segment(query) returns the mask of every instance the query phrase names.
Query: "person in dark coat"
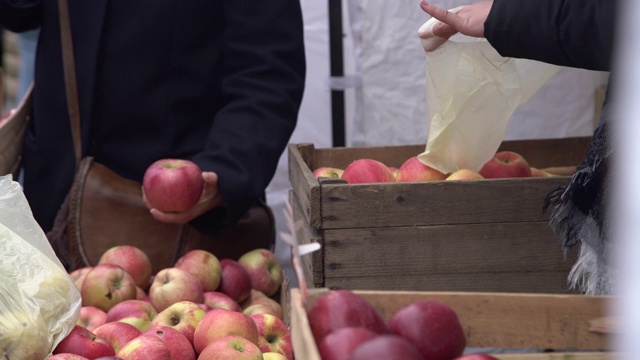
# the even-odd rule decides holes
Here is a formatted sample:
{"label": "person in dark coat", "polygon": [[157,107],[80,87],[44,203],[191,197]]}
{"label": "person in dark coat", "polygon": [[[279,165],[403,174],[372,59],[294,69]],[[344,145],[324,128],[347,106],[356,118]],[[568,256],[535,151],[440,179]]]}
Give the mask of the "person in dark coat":
{"label": "person in dark coat", "polygon": [[[462,7],[453,12],[438,8],[423,1],[420,5],[424,11],[440,21],[434,27],[432,36],[447,39],[458,32],[469,36],[484,37],[502,56],[535,60],[558,65],[600,71],[611,71],[615,42],[616,0],[495,0],[483,1]],[[580,254],[569,275],[568,281],[570,288],[576,288],[587,294],[610,294],[614,289],[615,268],[611,261],[614,245],[609,236],[609,221],[607,217],[608,173],[611,151],[608,128],[613,116],[610,107],[612,95],[609,89],[598,126],[585,155],[568,185],[557,189],[550,193],[542,204],[543,209],[554,208],[549,221],[551,225],[560,235],[562,248],[566,252],[572,247],[580,243]]]}
{"label": "person in dark coat", "polygon": [[[295,127],[305,81],[305,65],[301,8],[298,0],[239,1],[209,0],[204,1],[154,0],[119,1],[115,0],[69,0],[70,20],[74,45],[82,128],[83,156],[91,156],[123,177],[141,182],[145,171],[150,164],[161,158],[179,158],[193,160],[203,171],[208,190],[200,204],[185,213],[167,214],[153,210],[154,216],[163,221],[181,223],[189,222],[201,231],[212,235],[224,232],[234,225],[252,204],[265,197],[265,190],[275,172],[278,161]],[[34,79],[34,115],[24,140],[24,191],[37,221],[45,231],[50,230],[57,212],[73,181],[75,161],[65,95],[57,1],[33,0],[0,0],[0,23],[8,29],[19,32],[40,27]]]}

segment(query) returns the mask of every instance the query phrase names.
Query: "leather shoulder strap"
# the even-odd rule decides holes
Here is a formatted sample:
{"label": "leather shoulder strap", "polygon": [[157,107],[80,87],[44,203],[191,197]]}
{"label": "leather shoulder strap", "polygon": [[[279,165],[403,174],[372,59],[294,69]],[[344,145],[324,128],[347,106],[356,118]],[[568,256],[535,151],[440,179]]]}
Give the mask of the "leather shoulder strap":
{"label": "leather shoulder strap", "polygon": [[68,112],[69,114],[75,154],[76,160],[76,169],[79,165],[81,160],[82,154],[80,113],[79,109],[77,85],[75,69],[75,65],[68,4],[68,0],[58,0],[58,8],[59,14],[64,74]]}

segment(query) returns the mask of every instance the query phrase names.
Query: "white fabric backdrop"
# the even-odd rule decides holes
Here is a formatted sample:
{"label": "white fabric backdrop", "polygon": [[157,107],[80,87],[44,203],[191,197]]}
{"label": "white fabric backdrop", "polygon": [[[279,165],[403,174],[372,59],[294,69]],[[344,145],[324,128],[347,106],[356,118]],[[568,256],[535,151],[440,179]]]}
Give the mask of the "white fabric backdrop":
{"label": "white fabric backdrop", "polygon": [[[345,71],[355,86],[346,90],[346,116],[347,146],[424,144],[427,140],[425,58],[417,33],[418,29],[429,17],[419,9],[419,0],[344,0],[343,6]],[[607,82],[608,74],[577,69],[563,69],[527,103],[521,106],[512,117],[505,139],[555,138],[592,135],[596,89]],[[303,11],[307,61],[307,82],[297,127],[291,139],[291,143],[314,143],[316,147],[331,147],[331,110],[329,80],[328,7],[327,1],[313,0],[300,0]],[[290,187],[286,151],[281,158],[277,172],[267,191],[268,202],[274,209],[279,232],[286,228],[283,211]],[[278,256],[287,267],[287,274],[291,279],[290,262],[290,248],[279,240],[276,247]],[[474,0],[432,0],[433,4],[446,8],[472,3]]]}

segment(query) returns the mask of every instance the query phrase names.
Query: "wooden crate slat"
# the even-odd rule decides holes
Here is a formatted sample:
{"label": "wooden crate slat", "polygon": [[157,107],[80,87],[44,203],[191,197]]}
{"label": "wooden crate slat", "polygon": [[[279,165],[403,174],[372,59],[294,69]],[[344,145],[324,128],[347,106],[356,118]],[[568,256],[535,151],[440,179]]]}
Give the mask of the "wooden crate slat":
{"label": "wooden crate slat", "polygon": [[393,183],[342,185],[322,185],[320,204],[322,208],[321,229],[355,228],[375,226],[394,226],[459,224],[495,222],[542,221],[547,220],[551,211],[543,212],[544,199],[553,190],[568,183],[569,177],[548,178],[494,179],[475,181],[441,181],[425,183]]}
{"label": "wooden crate slat", "polygon": [[407,274],[403,275],[375,276],[349,276],[339,277],[331,272],[327,272],[323,284],[316,284],[315,288],[323,286],[333,289],[341,288],[348,289],[389,290],[399,291],[409,289],[420,291],[456,291],[479,292],[489,291],[498,292],[554,293],[575,293],[567,288],[567,271],[533,271],[531,272],[489,273],[428,274],[413,275]]}
{"label": "wooden crate slat", "polygon": [[[294,192],[290,190],[289,199],[293,212],[293,219],[296,224],[300,224],[296,228],[296,236],[299,244],[306,244],[316,242],[322,244],[322,236],[316,228],[308,225],[308,221]],[[323,286],[324,282],[323,259],[323,253],[324,249],[322,246],[321,249],[310,254],[303,255],[301,261],[305,276],[305,280],[309,287],[316,287]]]}
{"label": "wooden crate slat", "polygon": [[324,230],[323,243],[325,255],[324,267],[331,270],[331,276],[366,276],[413,275],[482,272],[490,273],[505,272],[552,271],[568,271],[576,258],[565,259],[558,239],[547,222],[525,222],[520,223],[393,227],[357,229]]}

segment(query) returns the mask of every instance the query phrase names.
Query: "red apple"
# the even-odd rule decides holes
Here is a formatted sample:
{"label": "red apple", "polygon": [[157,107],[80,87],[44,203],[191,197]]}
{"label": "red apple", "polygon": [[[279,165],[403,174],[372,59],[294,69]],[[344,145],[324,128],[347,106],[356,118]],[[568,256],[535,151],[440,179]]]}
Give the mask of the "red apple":
{"label": "red apple", "polygon": [[484,177],[478,173],[474,171],[469,169],[464,168],[456,171],[450,174],[445,180],[475,180],[484,179]]}
{"label": "red apple", "polygon": [[198,360],[263,360],[263,356],[258,346],[245,338],[238,336],[227,336],[214,340],[199,353]]}
{"label": "red apple", "polygon": [[121,358],[116,356],[103,356],[105,357],[100,357],[93,360],[125,360]]}
{"label": "red apple", "polygon": [[188,160],[178,159],[161,159],[150,165],[146,171],[143,178],[143,192],[147,203],[152,207],[164,212],[183,212],[193,207],[200,199],[204,186],[204,182],[201,169],[194,163]]}
{"label": "red apple", "polygon": [[258,290],[252,289],[249,297],[240,303],[241,308],[244,310],[248,308],[253,305],[260,304],[268,306],[272,308],[273,312],[278,318],[283,319],[284,314],[281,304],[272,298],[268,297],[264,294]]}
{"label": "red apple", "polygon": [[146,301],[150,303],[150,302],[146,293],[142,288],[138,287],[136,287],[136,295],[135,299],[140,300]]}
{"label": "red apple", "polygon": [[208,311],[209,310],[217,308],[223,308],[228,310],[241,312],[242,310],[241,306],[237,302],[227,295],[223,293],[215,291],[211,292],[205,292],[203,296],[204,298],[203,303],[209,307]]}
{"label": "red apple", "polygon": [[365,342],[374,338],[379,334],[363,327],[346,327],[334,330],[324,337],[321,342],[317,344],[319,353],[323,360],[347,360],[351,354],[357,347]]}
{"label": "red apple", "polygon": [[479,172],[484,178],[503,178],[526,177],[531,177],[531,170],[529,165],[525,158],[519,154],[511,151],[502,151],[496,153],[490,160],[483,165]]}
{"label": "red apple", "polygon": [[163,340],[156,336],[148,335],[140,335],[127,343],[124,347],[120,349],[116,355],[126,360],[148,360],[152,359],[157,360],[180,360],[174,358],[168,346],[164,342]]}
{"label": "red apple", "polygon": [[60,353],[46,358],[46,360],[91,360],[81,355],[80,355],[68,353]]}
{"label": "red apple", "polygon": [[391,334],[382,334],[358,346],[351,354],[348,360],[367,360],[374,359],[397,360],[415,360],[432,359],[430,358],[423,358],[415,345],[408,340],[400,336]]}
{"label": "red apple", "polygon": [[70,333],[58,343],[52,354],[65,353],[70,353],[83,356],[90,359],[93,359],[97,357],[115,355],[114,349],[107,343],[103,340],[97,337],[94,333],[79,325],[74,325]]}
{"label": "red apple", "polygon": [[436,301],[417,301],[398,310],[388,321],[388,325],[391,332],[401,336],[412,342],[418,349],[424,358],[436,360],[449,360],[461,355],[465,349],[466,343],[465,334],[455,311],[449,305]]}
{"label": "red apple", "polygon": [[290,331],[285,323],[274,315],[266,314],[257,314],[251,316],[258,329],[258,347],[263,352],[274,352],[282,354],[289,360],[294,360],[292,341]]}
{"label": "red apple", "polygon": [[406,160],[400,167],[396,176],[396,181],[401,182],[416,182],[427,181],[444,180],[447,176],[447,175],[421,162],[417,156],[413,156]]}
{"label": "red apple", "polygon": [[157,316],[157,312],[151,304],[142,300],[130,299],[132,300],[126,300],[117,304],[106,313],[106,322],[113,322],[117,321],[131,324],[142,332],[147,330],[150,326],[152,320]]}
{"label": "red apple", "polygon": [[198,303],[203,303],[203,288],[199,279],[186,271],[178,268],[173,267],[160,270],[155,277],[149,291],[149,297],[152,305],[158,311],[162,311],[171,305],[181,301],[188,301]]}
{"label": "red apple", "polygon": [[197,353],[201,353],[207,345],[220,338],[233,335],[242,337],[248,340],[257,346],[258,342],[258,329],[256,324],[252,318],[242,313],[223,309],[212,309],[202,319],[196,328],[193,338],[193,343]]}
{"label": "red apple", "polygon": [[244,267],[250,275],[251,279],[252,288],[257,290],[268,296],[274,295],[280,287],[284,277],[282,268],[278,259],[274,253],[267,249],[254,249],[244,254],[238,259],[238,263]]}
{"label": "red apple", "polygon": [[387,331],[386,324],[378,312],[362,297],[350,290],[344,289],[332,291],[320,297],[314,305],[308,310],[308,318],[315,341],[318,345],[326,335],[337,329],[345,327],[361,326],[377,333],[383,333]]}
{"label": "red apple", "polygon": [[175,263],[174,267],[179,268],[188,272],[200,280],[203,286],[203,291],[206,292],[215,291],[219,286],[221,274],[221,267],[218,258],[213,254],[207,251],[196,249],[188,252],[181,256]]}
{"label": "red apple", "polygon": [[182,301],[173,304],[158,314],[152,321],[149,329],[155,329],[162,326],[167,326],[172,327],[182,334],[191,342],[193,341],[195,330],[204,317],[206,312],[200,308],[198,304],[188,301]]}
{"label": "red apple", "polygon": [[94,333],[97,337],[103,340],[111,346],[116,353],[130,341],[140,335],[141,331],[132,325],[125,323],[115,321],[117,322],[109,322],[97,327]]}
{"label": "red apple", "polygon": [[245,315],[251,316],[259,314],[267,314],[272,315],[279,318],[279,316],[276,312],[271,306],[263,304],[255,304],[250,306],[243,310],[242,311]]}
{"label": "red apple", "polygon": [[106,312],[115,305],[123,301],[136,298],[136,286],[133,279],[124,269],[119,266],[110,264],[95,265],[87,274],[82,284],[81,296],[83,306],[95,306]]}
{"label": "red apple", "polygon": [[93,267],[89,266],[85,267],[79,268],[71,272],[70,275],[73,280],[75,285],[79,292],[80,291],[81,291],[84,279],[88,273]]}
{"label": "red apple", "polygon": [[471,354],[466,354],[455,358],[455,359],[452,360],[498,360],[497,358],[485,353],[469,353]]}
{"label": "red apple", "polygon": [[373,159],[364,158],[356,160],[349,164],[345,169],[342,178],[346,180],[349,184],[364,183],[396,182],[396,179],[393,173],[388,166],[381,162]]}
{"label": "red apple", "polygon": [[105,323],[107,318],[107,313],[100,309],[96,307],[92,306],[82,306],[80,310],[78,319],[76,324],[86,328],[90,331],[94,331],[97,327]]}
{"label": "red apple", "polygon": [[174,359],[187,360],[196,360],[196,355],[192,344],[185,336],[174,328],[166,326],[161,326],[151,329],[143,333],[143,335],[151,335],[156,336],[163,340],[173,355]]}
{"label": "red apple", "polygon": [[234,260],[228,258],[220,260],[220,262],[222,271],[220,284],[217,290],[229,296],[235,301],[239,303],[249,297],[252,289],[251,277],[244,267]]}
{"label": "red apple", "polygon": [[152,273],[152,267],[151,262],[146,253],[134,246],[126,245],[119,246],[114,246],[103,253],[98,262],[98,264],[111,264],[120,266],[128,273],[129,273],[138,287],[145,289],[149,286]]}
{"label": "red apple", "polygon": [[317,179],[321,177],[336,178],[341,178],[341,177],[344,172],[344,170],[339,168],[331,167],[317,167],[313,172],[314,177]]}

